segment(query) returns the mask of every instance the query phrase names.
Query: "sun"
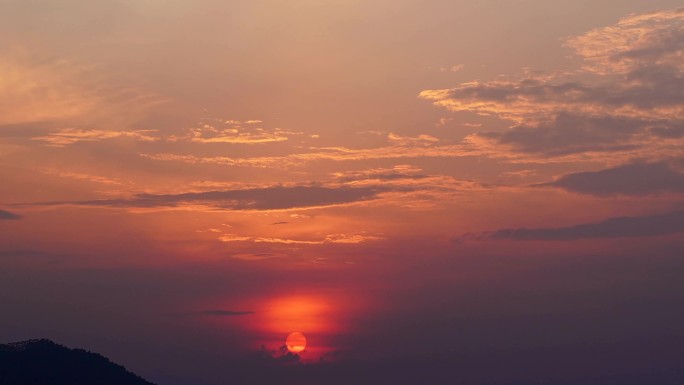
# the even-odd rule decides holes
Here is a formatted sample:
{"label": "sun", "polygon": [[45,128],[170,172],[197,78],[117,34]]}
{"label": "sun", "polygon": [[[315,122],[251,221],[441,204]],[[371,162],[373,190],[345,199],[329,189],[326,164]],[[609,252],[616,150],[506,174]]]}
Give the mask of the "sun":
{"label": "sun", "polygon": [[287,337],[285,342],[287,347],[288,351],[294,353],[298,353],[304,351],[306,347],[307,343],[307,339],[302,333],[298,332],[291,332]]}

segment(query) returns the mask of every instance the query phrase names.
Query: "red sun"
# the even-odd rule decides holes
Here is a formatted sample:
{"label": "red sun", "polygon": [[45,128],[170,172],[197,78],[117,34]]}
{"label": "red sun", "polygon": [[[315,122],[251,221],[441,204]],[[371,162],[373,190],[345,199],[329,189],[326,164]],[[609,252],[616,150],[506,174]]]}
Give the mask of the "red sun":
{"label": "red sun", "polygon": [[307,341],[306,337],[302,333],[298,332],[291,332],[287,337],[285,342],[287,347],[288,351],[294,353],[298,353],[304,351],[306,347]]}

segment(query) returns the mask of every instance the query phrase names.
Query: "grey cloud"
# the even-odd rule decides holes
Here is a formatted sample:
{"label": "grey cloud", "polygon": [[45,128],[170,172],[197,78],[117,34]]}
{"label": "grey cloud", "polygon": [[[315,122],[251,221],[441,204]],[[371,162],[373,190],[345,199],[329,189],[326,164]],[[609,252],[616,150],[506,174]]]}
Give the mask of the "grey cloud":
{"label": "grey cloud", "polygon": [[453,99],[474,100],[502,102],[512,102],[524,97],[529,100],[566,101],[569,95],[573,95],[573,100],[579,100],[586,99],[590,93],[591,88],[576,82],[567,82],[559,84],[550,84],[534,79],[529,78],[514,82],[476,83],[454,88],[450,90],[446,96]]}
{"label": "grey cloud", "polygon": [[669,164],[665,162],[658,163],[634,163],[608,169],[592,172],[583,172],[564,175],[554,182],[542,184],[536,186],[550,186],[557,187],[574,192],[599,196],[622,195],[643,195],[667,192],[684,192],[684,174],[676,170]]}
{"label": "grey cloud", "polygon": [[683,124],[669,127],[667,126],[654,126],[649,129],[649,132],[653,135],[657,137],[669,139],[673,139],[680,138],[684,137],[684,122]]}
{"label": "grey cloud", "polygon": [[495,132],[486,132],[477,135],[494,140],[501,144],[510,145],[519,151],[541,153],[549,155],[561,155],[589,151],[611,151],[626,150],[633,146],[629,144],[632,137],[654,123],[646,121],[607,116],[593,117],[561,112],[550,121],[537,125],[521,124],[501,133]]}
{"label": "grey cloud", "polygon": [[420,96],[453,111],[467,111],[484,115],[492,115],[517,122],[504,132],[482,132],[471,136],[509,147],[514,151],[555,156],[592,151],[619,151],[651,145],[657,140],[684,138],[684,122],[681,112],[684,105],[684,67],[680,58],[684,52],[684,14],[680,11],[664,11],[656,14],[630,16],[622,22],[605,29],[598,29],[569,40],[568,44],[585,60],[585,72],[596,74],[596,80],[590,82],[587,77],[570,75],[531,76],[514,80],[501,80],[465,83],[450,89],[423,91]]}
{"label": "grey cloud", "polygon": [[[501,145],[510,145],[515,151],[558,155],[594,151],[610,151],[623,150],[626,145],[641,146],[643,138],[679,138],[684,136],[684,122],[680,117],[654,113],[657,109],[672,109],[684,105],[684,77],[680,71],[640,70],[643,74],[630,74],[640,79],[631,81],[633,85],[629,87],[622,86],[622,81],[607,85],[592,87],[573,84],[549,85],[533,80],[496,84],[477,84],[451,90],[445,94],[422,94],[427,98],[454,111],[467,111],[514,120],[519,122],[503,132],[483,132],[473,135],[491,140]],[[618,112],[624,109],[638,111],[632,114]]]}
{"label": "grey cloud", "polygon": [[0,220],[17,220],[21,218],[21,216],[8,211],[2,210],[0,210]]}
{"label": "grey cloud", "polygon": [[457,243],[470,240],[507,240],[526,241],[530,240],[545,241],[570,241],[582,239],[597,239],[627,237],[643,237],[667,235],[684,232],[684,210],[663,214],[635,217],[619,217],[611,218],[601,222],[554,228],[512,228],[474,234],[465,234],[453,241]]}
{"label": "grey cloud", "polygon": [[351,203],[375,199],[378,194],[389,189],[378,187],[334,187],[312,186],[297,186],[291,187],[275,186],[271,187],[237,190],[216,191],[175,194],[138,194],[129,199],[117,199],[64,202],[55,202],[43,203],[47,205],[69,204],[89,206],[147,208],[162,207],[176,207],[191,204],[201,204],[220,209],[241,210],[272,210],[333,205]]}
{"label": "grey cloud", "polygon": [[662,68],[682,66],[680,53],[684,48],[684,11],[680,9],[667,11],[661,11],[649,14],[629,16],[618,24],[607,28],[596,29],[568,41],[568,45],[573,48],[590,63],[594,63],[595,69],[611,70],[621,72],[628,72],[655,63]]}
{"label": "grey cloud", "polygon": [[[646,65],[633,70],[617,80],[611,79],[600,85],[592,85],[579,82],[565,82],[553,83],[554,78],[541,80],[533,78],[523,78],[515,81],[470,83],[434,94],[428,91],[422,96],[433,100],[458,102],[456,110],[475,110],[492,114],[501,114],[495,107],[479,104],[491,102],[504,107],[503,110],[514,114],[537,115],[549,108],[573,108],[584,105],[598,104],[614,107],[632,106],[641,109],[676,106],[680,105],[684,99],[682,71],[676,68]],[[540,110],[533,109],[535,104],[546,107]],[[624,85],[623,81],[630,81],[629,87]],[[512,106],[515,111],[507,111]]]}

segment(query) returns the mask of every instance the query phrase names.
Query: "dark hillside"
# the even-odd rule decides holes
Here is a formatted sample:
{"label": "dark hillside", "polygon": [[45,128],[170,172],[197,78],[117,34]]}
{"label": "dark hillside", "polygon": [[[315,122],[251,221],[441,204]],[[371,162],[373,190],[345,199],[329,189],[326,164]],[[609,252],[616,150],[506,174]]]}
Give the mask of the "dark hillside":
{"label": "dark hillside", "polygon": [[0,345],[0,385],[132,385],[151,385],[153,384],[128,371],[122,366],[113,363],[103,356],[80,349],[70,349],[45,339],[40,339]]}

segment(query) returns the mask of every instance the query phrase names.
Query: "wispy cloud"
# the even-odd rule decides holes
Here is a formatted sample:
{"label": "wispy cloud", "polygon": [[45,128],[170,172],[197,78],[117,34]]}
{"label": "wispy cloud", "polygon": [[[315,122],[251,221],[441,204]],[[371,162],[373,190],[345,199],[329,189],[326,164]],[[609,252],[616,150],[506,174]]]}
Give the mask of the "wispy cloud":
{"label": "wispy cloud", "polygon": [[45,142],[48,146],[62,147],[80,142],[90,142],[99,141],[116,138],[132,138],[141,141],[156,141],[160,139],[154,135],[158,132],[154,130],[111,131],[92,129],[94,130],[85,129],[65,128],[48,134],[44,136],[34,137],[31,139]]}
{"label": "wispy cloud", "polygon": [[62,122],[62,124],[79,125],[90,127],[96,126],[103,130],[120,129],[126,128],[152,106],[165,102],[161,96],[131,85],[130,79],[122,79],[104,78],[89,65],[62,57],[37,55],[18,45],[9,45],[0,55],[0,73],[4,74],[0,87],[0,124],[17,124],[37,122]]}
{"label": "wispy cloud", "polygon": [[236,157],[184,155],[170,153],[140,154],[141,157],[161,161],[172,161],[196,164],[215,164],[220,165],[265,168],[285,168],[297,166],[316,161],[325,160],[342,162],[347,161],[358,161],[384,159],[403,159],[441,157],[449,158],[481,155],[483,150],[467,143],[449,144],[450,143],[441,144],[438,138],[427,135],[422,135],[411,137],[388,134],[387,139],[387,145],[373,148],[325,147],[311,147],[304,151],[287,155],[277,156]]}
{"label": "wispy cloud", "polygon": [[421,169],[410,165],[398,165],[391,168],[379,168],[359,170],[334,172],[333,177],[340,182],[376,181],[380,182],[401,180],[408,179],[424,179],[430,177],[423,173]]}
{"label": "wispy cloud", "polygon": [[621,217],[611,218],[601,222],[554,228],[511,228],[473,234],[469,233],[455,239],[456,243],[472,240],[484,241],[491,240],[544,241],[571,241],[583,239],[595,239],[629,237],[642,237],[668,235],[684,232],[684,210],[670,213],[636,217]]}
{"label": "wispy cloud", "polygon": [[442,72],[458,72],[462,70],[465,66],[464,64],[454,64],[456,65],[446,66],[441,67],[438,69]]}
{"label": "wispy cloud", "polygon": [[263,121],[259,120],[251,120],[244,122],[234,120],[204,119],[200,125],[189,129],[188,135],[172,136],[167,139],[173,141],[188,141],[198,143],[216,143],[239,144],[261,144],[287,141],[292,136],[301,135],[304,133],[285,130],[280,128],[268,129],[258,126]]}
{"label": "wispy cloud", "polygon": [[84,180],[96,183],[99,183],[107,185],[121,185],[124,183],[117,179],[105,177],[103,176],[84,173],[66,171],[62,171],[55,169],[45,169],[44,171],[46,174],[59,176],[60,177],[69,178],[79,180]]}
{"label": "wispy cloud", "polygon": [[361,234],[331,234],[322,239],[309,240],[268,237],[259,237],[241,236],[234,234],[228,234],[224,235],[219,238],[222,242],[242,242],[265,243],[281,244],[302,245],[342,244],[355,244],[372,241],[385,239],[383,237],[365,234],[359,233]]}

